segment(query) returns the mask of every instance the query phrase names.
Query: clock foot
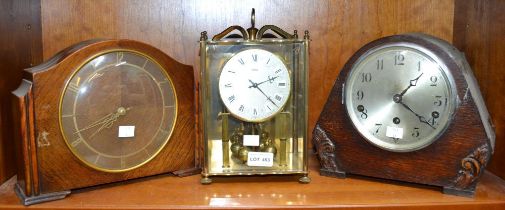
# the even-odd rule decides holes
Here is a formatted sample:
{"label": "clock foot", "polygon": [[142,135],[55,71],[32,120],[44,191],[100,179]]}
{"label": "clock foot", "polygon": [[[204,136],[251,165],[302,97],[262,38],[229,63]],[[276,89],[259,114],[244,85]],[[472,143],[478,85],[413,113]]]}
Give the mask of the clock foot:
{"label": "clock foot", "polygon": [[35,196],[26,196],[22,188],[17,184],[16,184],[14,189],[17,195],[20,199],[23,205],[27,206],[29,205],[41,203],[65,198],[69,193],[70,195],[70,191],[53,192],[51,193],[42,194]]}
{"label": "clock foot", "polygon": [[188,176],[199,174],[201,173],[201,169],[199,168],[190,168],[188,169],[184,169],[172,172],[175,175],[179,177],[183,177]]}
{"label": "clock foot", "polygon": [[208,177],[203,177],[202,179],[201,177],[200,183],[206,185],[211,184],[212,183],[212,179],[211,179]]}
{"label": "clock foot", "polygon": [[309,175],[306,174],[304,175],[300,178],[299,177],[299,182],[303,184],[307,184],[311,182],[311,178],[307,176]]}
{"label": "clock foot", "polygon": [[443,193],[446,194],[459,196],[470,197],[474,197],[475,191],[476,186],[473,186],[463,189],[451,187],[443,187]]}
{"label": "clock foot", "polygon": [[320,175],[341,178],[345,178],[346,176],[345,172],[341,171],[338,166],[335,155],[336,150],[336,146],[327,134],[326,130],[321,127],[320,124],[316,124],[313,133],[313,144],[317,154],[319,161],[321,165],[320,171]]}
{"label": "clock foot", "polygon": [[325,168],[320,168],[320,175],[325,176],[340,178],[346,178],[346,172],[335,170],[333,170]]}

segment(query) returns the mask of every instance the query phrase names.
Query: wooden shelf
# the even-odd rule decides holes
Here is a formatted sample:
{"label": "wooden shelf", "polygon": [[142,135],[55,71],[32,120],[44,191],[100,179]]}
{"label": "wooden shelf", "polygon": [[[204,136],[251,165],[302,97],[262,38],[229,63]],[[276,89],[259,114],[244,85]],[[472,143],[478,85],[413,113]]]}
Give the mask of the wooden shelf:
{"label": "wooden shelf", "polygon": [[[320,176],[318,172],[318,162],[314,157],[310,162],[310,176],[313,181],[309,184],[299,184],[296,176],[225,177],[214,178],[214,182],[210,185],[203,185],[199,184],[200,176],[196,175],[182,178],[163,175],[126,182],[73,191],[66,199],[30,206],[35,209],[167,209],[174,208],[197,209],[238,207],[243,208],[266,208],[270,209],[287,208],[341,208],[352,209],[356,208],[393,209],[399,208],[418,209],[428,208],[433,209],[505,209],[505,181],[489,172],[484,174],[479,184],[474,198],[461,197],[442,194],[438,188],[359,177],[354,176],[346,179],[340,179]],[[15,180],[11,179],[0,187],[0,209],[16,209],[23,208],[13,190]]]}

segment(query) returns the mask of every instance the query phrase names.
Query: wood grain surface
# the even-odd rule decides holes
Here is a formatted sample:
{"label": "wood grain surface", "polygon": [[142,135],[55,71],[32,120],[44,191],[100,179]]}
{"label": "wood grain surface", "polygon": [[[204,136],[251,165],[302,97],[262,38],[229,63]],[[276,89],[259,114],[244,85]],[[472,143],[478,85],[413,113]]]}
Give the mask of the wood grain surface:
{"label": "wood grain surface", "polygon": [[[310,134],[340,70],[349,57],[365,43],[384,36],[407,32],[421,32],[437,36],[455,44],[461,50],[465,52],[478,80],[496,128],[497,140],[495,154],[488,169],[505,179],[505,142],[505,113],[501,107],[505,102],[502,96],[505,73],[501,60],[504,56],[505,10],[504,2],[499,0],[482,1],[476,0],[463,1],[451,0],[407,0],[305,1],[301,0],[259,1],[221,0],[217,1],[191,0],[185,1],[87,0],[6,0],[0,2],[0,92],[1,98],[17,87],[20,81],[22,69],[48,59],[61,50],[75,43],[92,38],[128,38],[152,44],[180,62],[199,68],[198,45],[199,32],[206,30],[212,36],[230,25],[249,26],[250,8],[256,8],[256,25],[275,24],[287,30],[310,30],[311,35],[310,64],[309,132]],[[129,208],[144,202],[144,208],[182,208],[184,204],[197,208],[208,208],[211,200],[220,201],[227,206],[238,205],[257,207],[257,201],[260,197],[264,205],[297,205],[301,207],[355,207],[424,209],[426,205],[443,209],[476,209],[504,209],[504,182],[490,173],[483,176],[474,199],[443,195],[436,190],[414,188],[400,184],[387,184],[366,179],[347,179],[343,180],[316,176],[318,164],[311,160],[313,182],[300,188],[298,184],[274,177],[264,182],[264,177],[257,177],[245,182],[234,178],[227,183],[216,183],[210,186],[198,185],[199,176],[183,178],[166,177],[91,191],[85,190],[72,195],[66,200],[33,206],[42,209],[64,209]],[[7,102],[3,99],[0,105],[0,182],[12,174],[12,163],[11,144],[7,142],[11,122],[5,114]],[[15,209],[22,208],[12,190],[13,180],[0,187],[0,209]],[[245,188],[252,189],[251,193],[243,193]]]}
{"label": "wood grain surface", "polygon": [[[46,63],[26,70],[26,79],[33,82],[33,92],[29,102],[33,103],[34,121],[27,124],[34,125],[35,132],[30,132],[29,146],[23,145],[29,151],[18,154],[19,158],[23,155],[32,154],[31,160],[17,166],[21,170],[27,168],[33,172],[33,178],[25,176],[19,178],[21,182],[26,182],[25,192],[30,191],[32,186],[35,194],[61,191],[147,176],[175,171],[195,168],[195,119],[193,67],[181,64],[167,56],[157,49],[139,42],[128,40],[103,40],[79,45],[68,49],[57,55]],[[174,90],[177,91],[177,118],[170,141],[153,159],[141,167],[129,171],[118,173],[108,173],[95,170],[89,167],[85,167],[69,150],[60,131],[59,120],[60,97],[66,85],[65,81],[72,75],[76,67],[87,61],[92,55],[120,48],[141,52],[157,61],[173,81]],[[109,101],[101,101],[104,102],[113,103],[113,98],[117,98],[114,93],[109,96]],[[139,128],[145,125],[143,121],[136,121]],[[107,104],[101,104],[102,109],[107,109]],[[31,187],[28,182],[34,182]],[[113,80],[107,83],[113,84]]]}
{"label": "wood grain surface", "polygon": [[455,10],[456,15],[454,25],[454,45],[464,52],[472,68],[480,86],[482,93],[495,126],[496,138],[495,153],[488,168],[492,172],[505,179],[505,110],[503,106],[505,103],[504,90],[505,92],[505,67],[504,63],[505,55],[505,1],[496,0],[486,1],[473,0],[471,1],[456,1]]}
{"label": "wood grain surface", "polygon": [[300,31],[309,30],[312,40],[310,50],[310,72],[309,87],[311,94],[309,98],[309,133],[310,133],[340,70],[347,59],[364,44],[383,36],[406,32],[421,32],[434,35],[450,42],[452,42],[454,0],[404,0],[398,1],[376,0],[348,1],[293,1],[289,0],[275,1],[242,1],[238,0],[228,1],[200,1],[196,0],[180,1],[165,1],[161,0],[145,1],[60,0],[42,1],[42,20],[43,54],[46,59],[68,46],[83,40],[94,38],[126,38],[142,41],[157,47],[180,62],[199,68],[198,43],[200,32],[206,30],[211,37],[231,25],[240,25],[246,28],[250,26],[250,16],[251,8],[256,8],[256,24],[258,28],[267,24],[274,24],[290,32],[296,29]]}
{"label": "wood grain surface", "polygon": [[[39,64],[41,59],[37,59],[37,37],[41,37],[43,57],[46,60],[62,49],[80,41],[92,38],[130,38],[154,45],[180,62],[198,67],[198,33],[205,30],[214,35],[230,25],[236,24],[248,27],[250,8],[256,8],[257,25],[275,24],[289,31],[309,29],[312,34],[310,68],[309,129],[310,133],[331,89],[337,75],[347,59],[364,44],[383,36],[406,32],[421,32],[434,35],[451,42],[454,38],[454,43],[466,53],[478,79],[497,130],[497,148],[489,169],[504,178],[505,174],[503,167],[505,135],[503,111],[500,107],[504,99],[500,97],[503,84],[504,71],[499,64],[504,52],[503,37],[504,23],[503,2],[498,0],[491,1],[419,0],[402,0],[398,1],[378,0],[336,1],[269,1],[265,0],[257,1],[202,1],[198,0],[178,1],[90,0],[86,1],[72,0],[19,0],[14,1],[2,1],[0,11],[0,31],[13,32],[0,34],[1,61],[0,94],[11,92],[19,83],[21,69],[27,67],[29,56],[33,64]],[[36,20],[42,21],[42,34],[32,38],[24,37],[26,22],[32,21],[32,30],[38,28]],[[9,170],[0,156],[1,173]],[[9,119],[2,119],[2,132],[9,123]],[[41,9],[41,16],[36,15],[37,9]],[[12,155],[1,154],[6,157],[12,159]],[[29,10],[31,17],[25,16]],[[487,56],[488,60],[478,59]],[[9,147],[3,143],[0,147]],[[28,48],[32,54],[28,55]],[[5,116],[1,111],[0,116]]]}
{"label": "wood grain surface", "polygon": [[[352,177],[345,179],[337,179],[318,175],[319,162],[312,156],[309,166],[310,175],[312,179],[311,184],[301,184],[297,182],[298,176],[270,176],[218,178],[219,180],[210,185],[203,185],[199,184],[200,176],[191,176],[182,178],[162,175],[154,177],[131,181],[126,183],[103,186],[75,191],[65,199],[31,206],[30,209],[106,209],[110,210],[117,209],[228,209],[233,208],[264,209],[299,208],[316,209],[402,209],[463,210],[500,210],[505,208],[505,181],[490,173],[486,173],[479,184],[474,198],[469,198],[442,194],[439,189],[424,186],[384,181],[362,177]],[[14,179],[0,187],[0,209],[6,210],[23,208],[12,190]]]}
{"label": "wood grain surface", "polygon": [[[342,70],[340,75],[316,124],[317,128],[313,134],[314,146],[318,148],[319,156],[322,160],[329,159],[335,163],[330,167],[323,164],[321,170],[330,176],[340,176],[344,173],[358,174],[367,176],[440,186],[444,187],[444,192],[472,195],[478,178],[491,157],[491,147],[478,111],[474,96],[468,92],[468,84],[464,75],[466,68],[462,64],[460,53],[448,44],[442,43],[432,37],[408,34],[386,37],[367,44],[351,57]],[[351,120],[347,115],[342,92],[344,83],[354,66],[362,56],[381,46],[398,45],[398,43],[409,43],[423,47],[438,57],[454,80],[457,97],[460,99],[451,122],[443,134],[434,142],[424,148],[409,152],[393,152],[382,149],[370,143],[355,129]],[[320,155],[329,152],[328,144],[332,145],[330,154]],[[464,166],[470,165],[472,170],[466,171]],[[470,157],[476,160],[467,162]],[[374,112],[370,111],[370,116],[374,116]]]}
{"label": "wood grain surface", "polygon": [[11,104],[8,100],[11,92],[21,83],[22,69],[29,67],[42,61],[42,49],[40,23],[40,1],[34,0],[8,0],[0,1],[0,97],[2,100],[0,104],[0,184],[15,174],[14,146],[12,141],[13,137],[13,129],[11,117]]}

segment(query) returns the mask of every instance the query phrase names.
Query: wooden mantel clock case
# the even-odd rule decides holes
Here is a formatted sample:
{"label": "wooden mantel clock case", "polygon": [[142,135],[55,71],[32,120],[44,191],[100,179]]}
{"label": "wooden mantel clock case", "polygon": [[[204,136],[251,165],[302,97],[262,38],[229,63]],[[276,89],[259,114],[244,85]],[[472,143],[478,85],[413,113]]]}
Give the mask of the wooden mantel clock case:
{"label": "wooden mantel clock case", "polygon": [[154,47],[133,40],[92,40],[77,44],[64,50],[43,64],[25,70],[25,78],[19,88],[14,91],[14,108],[16,139],[18,178],[15,190],[25,205],[63,198],[74,189],[170,172],[181,175],[197,172],[198,164],[195,152],[196,137],[194,83],[194,73],[192,67],[179,63]]}
{"label": "wooden mantel clock case", "polygon": [[447,42],[425,34],[404,34],[382,38],[365,45],[351,57],[342,70],[335,84],[313,131],[313,141],[321,163],[321,174],[331,176],[344,177],[347,173],[444,187],[444,193],[473,196],[479,178],[488,162],[494,149],[494,129],[475,78],[463,54]]}

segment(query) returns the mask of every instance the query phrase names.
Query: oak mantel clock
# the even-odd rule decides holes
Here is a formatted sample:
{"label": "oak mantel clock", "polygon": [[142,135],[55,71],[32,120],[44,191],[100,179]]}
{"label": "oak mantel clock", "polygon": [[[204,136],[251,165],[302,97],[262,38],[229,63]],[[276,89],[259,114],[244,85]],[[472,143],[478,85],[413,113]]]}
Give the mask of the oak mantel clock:
{"label": "oak mantel clock", "polygon": [[18,180],[15,190],[25,205],[63,198],[73,189],[91,186],[169,172],[184,175],[198,168],[195,151],[196,137],[194,83],[194,73],[192,67],[178,63],[156,48],[136,41],[128,40],[92,40],[77,44],[62,51],[44,64],[25,70],[25,78],[19,88],[14,91],[14,109],[16,132],[19,137],[16,141],[18,164]]}
{"label": "oak mantel clock", "polygon": [[[252,10],[252,27],[246,30],[239,26],[232,26],[208,40],[206,32],[202,32],[200,43],[201,69],[200,74],[201,126],[204,151],[204,165],[201,183],[206,184],[212,183],[209,176],[283,174],[301,174],[300,182],[309,183],[307,164],[307,91],[308,69],[308,50],[309,36],[306,30],[303,40],[298,38],[297,32],[290,34],[273,25],[267,25],[259,29],[255,28],[255,14]],[[236,29],[239,33],[233,34]]]}
{"label": "oak mantel clock", "polygon": [[463,54],[447,42],[425,34],[404,34],[382,38],[365,45],[351,57],[342,70],[332,90],[313,132],[313,139],[321,164],[321,174],[331,176],[344,177],[346,173],[439,186],[443,187],[443,193],[471,196],[474,194],[477,182],[493,152],[495,136],[491,121],[475,78]]}

